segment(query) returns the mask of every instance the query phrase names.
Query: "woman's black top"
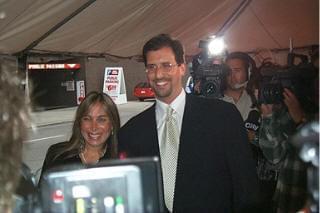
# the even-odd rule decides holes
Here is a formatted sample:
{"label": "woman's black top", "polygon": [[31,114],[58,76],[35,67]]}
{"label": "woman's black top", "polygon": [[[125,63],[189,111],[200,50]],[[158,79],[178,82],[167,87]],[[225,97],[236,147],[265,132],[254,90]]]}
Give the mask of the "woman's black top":
{"label": "woman's black top", "polygon": [[[65,152],[57,157],[56,159],[55,157],[58,149],[59,150],[60,150],[64,148],[68,142],[62,142],[50,146],[46,154],[46,156],[43,164],[39,181],[40,184],[44,174],[44,173],[50,169],[65,165],[71,164],[75,165],[76,164],[83,164],[78,152],[74,153],[69,152]],[[110,154],[108,149],[105,154],[101,157],[99,161],[107,159],[110,159]]]}

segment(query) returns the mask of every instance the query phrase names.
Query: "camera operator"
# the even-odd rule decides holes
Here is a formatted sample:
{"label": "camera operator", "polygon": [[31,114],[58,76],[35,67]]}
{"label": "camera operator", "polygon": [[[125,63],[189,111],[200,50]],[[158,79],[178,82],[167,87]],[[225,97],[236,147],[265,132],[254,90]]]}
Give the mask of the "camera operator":
{"label": "camera operator", "polygon": [[247,84],[249,80],[252,69],[255,69],[255,62],[250,56],[243,52],[232,52],[226,58],[225,62],[229,69],[229,71],[226,77],[224,87],[223,93],[224,97],[221,99],[227,102],[234,104],[237,108],[242,116],[243,120],[247,119],[250,112],[255,109],[252,98],[252,92],[247,90]]}
{"label": "camera operator", "polygon": [[[310,103],[306,103],[307,98],[312,90],[305,90],[303,96],[291,88],[284,87],[280,91],[282,99],[280,102],[273,102],[267,101],[260,103],[260,109],[262,117],[259,138],[259,146],[265,158],[273,165],[277,165],[278,171],[276,171],[276,184],[274,198],[277,212],[295,212],[302,208],[305,204],[306,196],[307,192],[306,187],[306,168],[289,142],[291,136],[312,117],[315,111],[309,109]],[[312,81],[304,81],[300,88],[309,88]],[[274,70],[279,69],[279,67],[273,66]],[[272,91],[273,96],[276,95],[276,91]],[[289,70],[289,74],[292,72],[297,70]],[[258,97],[259,101],[262,98]]]}
{"label": "camera operator", "polygon": [[225,54],[222,50],[215,52],[209,40],[201,40],[198,47],[202,49],[197,55],[193,56],[192,61],[192,65],[190,71],[191,77],[191,81],[188,81],[188,83],[186,91],[194,95],[214,99],[218,99],[222,98],[222,89],[221,91],[223,81],[227,72],[227,68],[225,64],[223,64],[223,57]]}

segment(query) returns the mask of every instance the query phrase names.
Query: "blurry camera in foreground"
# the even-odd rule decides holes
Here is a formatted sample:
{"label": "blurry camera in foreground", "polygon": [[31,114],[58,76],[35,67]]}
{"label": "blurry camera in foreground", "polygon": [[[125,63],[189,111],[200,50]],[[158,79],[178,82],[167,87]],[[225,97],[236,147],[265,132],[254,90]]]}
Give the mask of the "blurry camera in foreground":
{"label": "blurry camera in foreground", "polygon": [[291,139],[291,143],[297,151],[301,160],[306,164],[307,172],[307,184],[308,198],[308,202],[307,202],[311,212],[319,212],[319,130],[320,126],[319,125],[319,121],[314,121],[308,123],[299,130]]}
{"label": "blurry camera in foreground", "polygon": [[290,64],[286,67],[275,66],[271,65],[267,66],[262,66],[260,69],[261,79],[258,97],[258,102],[261,104],[277,104],[282,103],[284,98],[283,96],[284,88],[290,89],[295,95],[298,99],[300,103],[310,102],[312,100],[309,100],[314,89],[313,88],[314,85],[312,84],[314,76],[313,68],[310,64],[303,62],[298,65],[294,65]]}
{"label": "blurry camera in foreground", "polygon": [[97,165],[87,168],[81,165],[72,165],[56,168],[47,172],[41,184],[41,203],[45,212],[55,212],[59,213],[68,212],[80,213],[99,212],[110,213],[139,212],[164,212],[163,196],[161,179],[161,175],[158,158],[142,158],[119,160],[113,160],[102,162]]}
{"label": "blurry camera in foreground", "polygon": [[202,96],[212,98],[222,98],[222,84],[227,68],[222,62],[222,58],[224,53],[224,43],[222,38],[215,38],[204,41],[202,39],[199,43],[199,47],[203,49],[201,52],[193,57],[192,61],[191,74],[193,81],[193,88],[191,89],[191,93]]}

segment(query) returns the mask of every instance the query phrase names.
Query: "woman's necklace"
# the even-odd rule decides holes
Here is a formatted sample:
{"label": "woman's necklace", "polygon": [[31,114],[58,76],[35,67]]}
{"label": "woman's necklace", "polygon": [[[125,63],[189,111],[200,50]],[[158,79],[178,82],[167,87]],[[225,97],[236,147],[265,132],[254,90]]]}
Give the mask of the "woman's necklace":
{"label": "woman's necklace", "polygon": [[95,164],[99,162],[99,157],[95,162],[89,163],[88,163],[84,155],[84,152],[81,152],[80,154],[80,158],[81,158],[83,163],[86,164]]}
{"label": "woman's necklace", "polygon": [[89,163],[87,161],[84,154],[84,151],[80,152],[80,154],[79,154],[81,159],[84,164],[97,164],[102,156],[105,154],[106,150],[107,149],[105,149],[100,156],[95,162]]}

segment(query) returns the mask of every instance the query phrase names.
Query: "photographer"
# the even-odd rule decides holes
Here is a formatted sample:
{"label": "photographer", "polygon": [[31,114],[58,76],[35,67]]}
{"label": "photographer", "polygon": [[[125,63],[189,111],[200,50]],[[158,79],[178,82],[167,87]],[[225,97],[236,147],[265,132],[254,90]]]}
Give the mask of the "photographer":
{"label": "photographer", "polygon": [[219,99],[223,97],[222,92],[223,82],[228,69],[226,65],[222,63],[223,61],[223,55],[226,53],[214,53],[212,49],[208,47],[210,42],[201,40],[199,43],[199,47],[203,50],[192,58],[192,66],[190,70],[191,79],[188,83],[186,91],[194,95],[214,99]]}
{"label": "photographer", "polygon": [[247,84],[249,80],[250,76],[250,72],[255,68],[255,64],[253,60],[250,56],[243,52],[233,52],[228,55],[225,62],[229,69],[228,73],[225,80],[225,87],[223,91],[224,96],[221,100],[234,104],[237,108],[242,116],[243,120],[247,119],[250,112],[254,109],[252,97],[252,92],[247,90]]}
{"label": "photographer", "polygon": [[203,50],[197,55],[193,57],[192,68],[193,88],[192,93],[196,95],[208,98],[215,98],[224,100],[235,105],[242,116],[243,120],[247,120],[249,113],[253,110],[257,110],[253,104],[253,92],[246,88],[249,80],[251,71],[255,71],[256,68],[254,60],[247,54],[243,52],[235,52],[228,54],[224,64],[222,63],[222,59],[208,54],[207,51]]}
{"label": "photographer", "polygon": [[[301,73],[305,74],[307,70],[297,67],[287,70],[272,65],[270,70],[277,70],[285,74],[286,81],[295,82],[295,77],[299,81],[294,85],[282,86],[280,91],[275,83],[272,87],[268,87],[271,91],[259,91],[260,110],[262,115],[262,120],[260,128],[259,142],[259,146],[265,158],[276,168],[274,176],[276,182],[274,199],[277,212],[295,212],[304,207],[306,196],[306,169],[293,148],[289,142],[291,136],[295,133],[297,129],[304,125],[312,116],[315,113],[310,104],[308,97],[312,96],[310,86],[311,79],[306,76],[301,76],[297,77],[292,74],[297,73]],[[283,77],[277,79],[281,82]],[[268,94],[268,98],[262,96]],[[280,101],[276,100],[281,97]],[[304,91],[300,90],[304,87]],[[261,88],[259,90],[265,90]],[[278,98],[273,97],[278,96]]]}

